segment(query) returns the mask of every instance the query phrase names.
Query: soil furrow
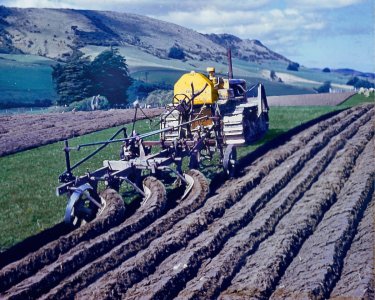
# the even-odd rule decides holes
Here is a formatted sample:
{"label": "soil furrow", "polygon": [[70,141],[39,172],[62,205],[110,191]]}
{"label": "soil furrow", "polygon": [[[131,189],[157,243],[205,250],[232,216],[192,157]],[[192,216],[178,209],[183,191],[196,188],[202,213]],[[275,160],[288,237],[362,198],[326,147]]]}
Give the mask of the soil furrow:
{"label": "soil furrow", "polygon": [[[91,240],[73,249],[65,254],[60,256],[53,264],[47,266],[34,275],[8,290],[6,295],[13,299],[35,298],[39,296],[44,292],[49,290],[65,277],[84,265],[92,261],[101,255],[106,253],[110,242],[103,242],[103,237]],[[129,236],[135,232],[141,230],[156,219],[166,208],[166,193],[164,185],[160,181],[153,177],[149,177],[144,180],[144,185],[148,187],[151,191],[151,196],[146,203],[133,215],[119,226],[122,228],[123,236]],[[117,193],[113,191],[114,194],[123,201]]]}
{"label": "soil furrow", "polygon": [[[54,113],[39,115],[12,115],[6,117],[7,122],[2,122],[2,133],[0,137],[3,142],[0,145],[0,156],[2,156],[37,147],[61,140],[120,125],[131,122],[134,116],[134,110],[128,110],[122,109],[120,110],[82,112],[67,112],[63,114],[59,113]],[[162,110],[158,109],[147,109],[146,113],[150,117],[159,116]],[[143,119],[146,117],[142,114],[138,114],[137,119]]]}
{"label": "soil furrow", "polygon": [[[374,160],[373,150],[370,144],[358,159],[359,161],[354,171],[340,193],[337,201],[325,215],[314,233],[303,245],[297,256],[289,266],[280,282],[278,287],[271,297],[272,299],[303,298],[327,299],[341,271],[346,250],[352,241],[356,228],[366,206],[370,199],[373,191],[375,169],[369,162]],[[310,249],[314,249],[313,253]]]}
{"label": "soil furrow", "polygon": [[[373,252],[369,250],[375,238],[368,206],[374,187],[375,170],[368,161],[373,161],[374,105],[363,105],[311,121],[293,129],[241,159],[241,168],[237,178],[222,182],[219,175],[211,185],[214,194],[208,195],[208,182],[200,172],[193,170],[189,171],[195,182],[194,187],[183,201],[167,198],[164,186],[154,178],[147,179],[155,188],[152,198],[132,215],[115,206],[93,222],[67,233],[56,234],[56,240],[50,237],[43,242],[33,245],[33,249],[14,255],[0,254],[0,261],[4,256],[8,260],[0,263],[0,298],[15,299],[33,299],[39,297],[46,299],[86,298],[167,299],[176,297],[182,299],[208,299],[217,298],[226,299],[295,297],[322,298],[343,296],[368,298],[374,293],[373,270],[367,266],[374,261]],[[54,127],[48,124],[38,127],[40,133]],[[76,129],[68,128],[69,134],[81,134]],[[27,121],[37,125],[36,119]],[[84,122],[90,123],[91,114]],[[356,256],[359,251],[365,255]],[[131,216],[124,221],[126,214]]]}
{"label": "soil furrow", "polygon": [[374,247],[375,229],[374,223],[375,209],[375,194],[373,194],[371,202],[365,211],[364,216],[359,225],[355,236],[348,252],[345,258],[343,267],[340,278],[333,290],[330,296],[331,299],[375,299],[375,268],[375,251]]}
{"label": "soil furrow", "polygon": [[[179,298],[185,299],[198,298],[211,298],[219,292],[221,287],[230,281],[238,270],[246,256],[253,252],[255,248],[273,232],[280,219],[289,212],[291,208],[294,204],[312,184],[323,171],[330,162],[337,151],[345,145],[345,140],[353,136],[358,130],[361,125],[370,119],[370,114],[368,114],[351,125],[342,133],[331,140],[330,144],[307,163],[304,168],[276,197],[272,198],[265,208],[258,213],[249,225],[239,231],[234,238],[230,239],[218,255],[211,259],[207,260],[209,250],[203,251],[206,261],[202,261],[202,266],[196,276],[189,282],[184,290],[179,294]],[[200,260],[196,257],[189,261],[185,258],[183,263],[189,266],[189,276],[193,275],[192,266]],[[170,282],[169,290],[171,290],[177,283]],[[173,277],[182,276],[174,271]],[[178,278],[178,284],[182,286],[182,279]],[[160,289],[163,293],[167,293],[167,290]],[[192,249],[189,253],[193,253]]]}
{"label": "soil furrow", "polygon": [[[271,173],[266,180],[244,197],[252,200],[246,202],[246,207],[239,207],[236,212],[228,212],[219,220],[210,225],[206,232],[190,242],[187,248],[171,256],[159,267],[155,273],[130,289],[125,296],[131,299],[141,297],[153,298],[168,297],[174,296],[196,272],[202,261],[214,256],[220,249],[226,238],[220,227],[233,223],[229,234],[233,235],[240,225],[236,226],[235,224],[246,224],[245,218],[241,215],[249,208],[254,214],[262,208],[262,204],[256,208],[252,207],[252,201],[257,202],[257,197],[264,198],[268,210],[270,205],[266,197],[261,194],[266,193],[271,202],[281,202],[275,200],[284,194],[287,203],[282,203],[282,210],[287,211],[290,207],[313,182],[333,157],[335,152],[344,146],[346,138],[353,136],[361,125],[370,119],[371,114],[368,113],[348,128],[339,136],[334,139],[328,149],[319,154],[315,159],[319,161],[311,167],[307,164],[301,172],[298,184],[294,185],[293,181],[287,181],[288,185],[278,194],[274,198],[272,192],[275,182],[282,182],[279,171],[276,177]],[[249,225],[237,232],[235,237],[228,241],[229,247],[225,247],[220,254],[228,259],[227,265],[223,264],[223,257],[214,257],[209,264],[216,267],[221,266],[227,273],[230,268],[235,266],[241,254],[251,243],[244,237],[255,229],[254,238],[258,242],[272,232],[277,222],[283,216],[279,210],[276,216],[272,215],[272,219],[261,214],[260,220],[264,221],[264,224],[255,226]],[[208,276],[206,271],[201,273],[186,287],[186,292],[179,295],[182,299],[198,297],[193,291],[200,286],[203,293],[199,297],[206,298],[213,296],[216,279],[223,279],[223,274],[216,274]],[[292,167],[296,159],[302,163],[317,153],[315,146],[327,144],[328,138],[325,142],[323,137],[317,137],[311,149],[307,146],[293,155],[279,166],[279,170],[291,170],[290,180],[299,170]],[[259,219],[257,214],[254,219]],[[232,242],[237,239],[237,243]],[[253,224],[254,220],[249,224]]]}
{"label": "soil furrow", "polygon": [[111,202],[107,207],[104,213],[99,216],[95,221],[89,223],[84,226],[73,231],[67,235],[60,238],[44,246],[35,252],[28,255],[22,259],[6,266],[0,272],[0,293],[8,289],[22,280],[32,275],[45,266],[57,260],[60,255],[67,252],[74,247],[83,242],[96,237],[124,221],[125,213],[123,199]]}
{"label": "soil furrow", "polygon": [[359,130],[357,135],[352,140],[353,144],[349,144],[342,150],[338,152],[330,165],[313,185],[309,191],[305,193],[301,200],[296,203],[286,218],[281,219],[275,230],[274,234],[261,244],[254,254],[248,257],[244,266],[231,282],[231,285],[221,294],[220,299],[238,299],[254,297],[257,298],[268,298],[274,290],[278,281],[294,257],[295,257],[306,238],[313,233],[317,225],[325,213],[336,200],[337,195],[340,191],[349,176],[352,169],[355,165],[356,160],[367,144],[373,133],[372,124],[368,123]]}
{"label": "soil furrow", "polygon": [[283,134],[260,147],[239,160],[239,164],[242,167],[239,171],[240,175],[246,175],[247,173],[252,171],[253,167],[258,162],[264,159],[263,157],[266,153],[268,156],[273,155],[277,155],[277,153],[285,147],[291,148],[292,145],[299,145],[302,141],[305,145],[318,134],[335,124],[347,118],[351,118],[353,115],[361,115],[373,107],[369,105],[361,106],[345,110],[333,115],[318,122],[313,120],[296,127]]}
{"label": "soil furrow", "polygon": [[52,227],[42,231],[39,233],[34,235],[27,238],[21,242],[13,246],[5,251],[0,253],[0,269],[16,261],[21,259],[29,254],[34,252],[49,243],[60,238],[61,237],[70,233],[74,229],[62,221]]}
{"label": "soil furrow", "polygon": [[209,191],[209,185],[205,177],[198,170],[192,170],[188,172],[194,178],[194,184],[193,188],[189,193],[187,198],[183,199],[180,204],[145,229],[114,249],[104,256],[82,269],[65,280],[58,286],[49,292],[45,297],[49,299],[57,299],[69,296],[72,296],[80,290],[99,278],[107,272],[120,264],[124,259],[126,255],[134,255],[140,250],[146,247],[153,240],[160,236],[166,231],[170,229],[175,223],[184,218],[203,204]]}
{"label": "soil furrow", "polygon": [[[95,284],[96,291],[93,287],[79,295],[82,297],[95,297],[96,293],[98,297],[117,297],[129,287],[154,271],[155,267],[172,253],[186,246],[189,240],[193,239],[206,229],[208,225],[214,221],[214,219],[222,217],[226,208],[233,206],[234,202],[239,201],[244,193],[246,193],[246,186],[254,182],[254,174],[250,173],[242,178],[235,180],[238,182],[232,183],[232,188],[228,188],[222,194],[209,198],[204,207],[175,226],[173,230],[152,243],[147,251],[143,251],[114,271],[109,274],[102,280]],[[301,143],[298,147],[296,143],[291,145],[292,151],[289,149],[290,155],[285,155],[279,148],[278,155],[273,156],[261,159],[261,162],[266,163],[263,172],[268,172],[259,178],[262,178],[278,165],[289,156],[297,150],[295,148],[301,148]],[[360,112],[356,112],[349,116],[336,127],[330,128],[326,134],[324,143],[315,143],[316,151],[329,141],[329,137],[335,135],[337,130],[342,129],[363,114],[366,110]],[[284,176],[284,180],[270,182],[271,186],[271,193],[275,193],[288,181],[288,176]],[[299,163],[297,168],[302,168],[304,160],[296,159]],[[229,232],[234,229],[228,225],[223,232]],[[251,217],[252,212],[249,210],[245,218]],[[230,223],[237,227],[241,221]],[[305,132],[306,140],[310,140],[308,133]],[[271,169],[268,161],[273,162]],[[252,171],[257,174],[257,169]],[[292,173],[289,173],[290,180]]]}

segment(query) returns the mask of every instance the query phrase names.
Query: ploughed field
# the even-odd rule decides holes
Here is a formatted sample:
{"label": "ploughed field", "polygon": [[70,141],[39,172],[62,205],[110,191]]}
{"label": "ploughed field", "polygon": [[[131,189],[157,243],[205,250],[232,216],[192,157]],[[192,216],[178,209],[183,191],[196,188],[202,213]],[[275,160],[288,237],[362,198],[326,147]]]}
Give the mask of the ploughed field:
{"label": "ploughed field", "polygon": [[209,191],[209,184],[200,172],[193,170],[188,171],[194,179],[194,186],[186,198],[180,199],[181,191],[167,191],[161,182],[151,177],[143,183],[152,190],[152,197],[130,216],[120,207],[121,197],[111,189],[101,195],[107,200],[108,209],[94,221],[74,230],[61,229],[62,224],[58,224],[47,233],[42,233],[0,255],[0,298],[19,299],[41,298],[46,299],[171,299],[296,299],[355,298],[374,299],[374,180],[375,176],[374,155],[374,105],[366,105],[349,109],[284,135],[284,142],[243,166],[238,177],[226,181]]}
{"label": "ploughed field", "polygon": [[271,96],[267,97],[268,103],[271,106],[335,106],[341,104],[351,97],[356,94],[355,90],[350,92],[334,93],[307,94],[298,95],[278,96]]}
{"label": "ploughed field", "polygon": [[[15,153],[24,150],[44,145],[96,131],[120,125],[131,122],[134,116],[134,109],[118,109],[118,110],[84,112],[53,113],[30,115],[24,114],[0,116],[0,156]],[[144,111],[148,117],[154,117],[161,114],[162,109],[146,109]],[[139,110],[137,114],[137,119],[142,119],[146,117]]]}

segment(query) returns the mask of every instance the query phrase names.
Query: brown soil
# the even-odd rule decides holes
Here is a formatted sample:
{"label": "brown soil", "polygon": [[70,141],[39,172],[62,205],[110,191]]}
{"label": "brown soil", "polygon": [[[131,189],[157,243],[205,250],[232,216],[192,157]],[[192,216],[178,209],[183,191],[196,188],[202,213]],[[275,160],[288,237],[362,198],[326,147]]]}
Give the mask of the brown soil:
{"label": "brown soil", "polygon": [[375,229],[374,223],[375,209],[375,194],[373,194],[372,200],[364,212],[364,216],[361,220],[349,250],[344,260],[340,278],[330,296],[334,299],[375,299],[375,251],[374,247]]}
{"label": "brown soil", "polygon": [[[6,155],[33,148],[96,131],[120,125],[131,122],[134,116],[134,109],[122,110],[99,111],[85,112],[77,112],[55,113],[32,115],[12,115],[0,116],[0,157]],[[146,109],[145,112],[149,117],[154,117],[160,115],[162,109]],[[146,118],[141,112],[137,112],[138,119]]]}
{"label": "brown soil", "polygon": [[11,262],[11,258],[0,271],[0,297],[15,299],[64,299],[69,298],[96,299],[244,299],[257,298],[320,299],[345,297],[370,299],[374,293],[373,268],[374,255],[373,250],[374,239],[373,222],[375,168],[374,164],[374,107],[369,105],[347,110],[307,126],[299,131],[290,131],[275,148],[270,146],[256,159],[244,159],[239,177],[219,183],[212,182],[211,187],[218,186],[208,195],[208,183],[200,172],[191,169],[190,174],[196,183],[185,200],[174,199],[172,192],[167,196],[162,183],[154,178],[148,178],[146,183],[153,190],[153,197],[126,220],[114,217],[104,226],[99,219],[83,227],[61,236],[45,245]]}
{"label": "brown soil", "polygon": [[267,97],[268,103],[271,106],[320,106],[324,105],[331,106],[335,106],[340,104],[344,102],[356,93],[354,92],[345,92],[341,93],[335,93],[311,94],[296,95],[280,96],[273,96]]}

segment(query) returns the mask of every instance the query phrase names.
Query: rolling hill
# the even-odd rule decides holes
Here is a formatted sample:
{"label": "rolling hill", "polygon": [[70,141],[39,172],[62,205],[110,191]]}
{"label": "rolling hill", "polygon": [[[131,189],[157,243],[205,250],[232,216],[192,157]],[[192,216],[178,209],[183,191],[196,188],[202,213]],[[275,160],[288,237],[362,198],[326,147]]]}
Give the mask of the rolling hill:
{"label": "rolling hill", "polygon": [[11,8],[0,6],[0,53],[18,53],[39,55],[54,59],[63,60],[70,56],[73,50],[88,46],[134,46],[143,51],[160,58],[168,58],[168,54],[171,47],[177,47],[183,50],[187,59],[203,61],[203,60],[226,61],[226,48],[229,44],[234,48],[233,55],[239,59],[255,61],[270,60],[289,62],[287,58],[270,50],[257,40],[243,40],[231,35],[204,35],[192,30],[178,25],[139,15],[124,13],[105,11],[61,9]]}

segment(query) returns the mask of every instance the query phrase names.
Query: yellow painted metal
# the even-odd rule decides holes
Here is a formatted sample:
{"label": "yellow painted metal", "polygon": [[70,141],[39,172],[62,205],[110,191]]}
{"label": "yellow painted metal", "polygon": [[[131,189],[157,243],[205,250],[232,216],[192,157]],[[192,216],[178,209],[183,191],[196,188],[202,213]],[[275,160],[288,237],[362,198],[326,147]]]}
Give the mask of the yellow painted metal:
{"label": "yellow painted metal", "polygon": [[[203,109],[199,109],[195,111],[194,116],[194,118],[199,118],[205,116],[212,117],[212,111],[210,107],[204,107]],[[192,123],[190,128],[194,130],[196,127],[201,126],[206,127],[210,126],[214,124],[212,119],[205,119],[193,122]]]}
{"label": "yellow painted metal", "polygon": [[[214,86],[213,82],[203,74],[194,72],[189,73],[185,74],[175,83],[174,88],[174,95],[175,97],[173,101],[174,104],[178,104],[180,101],[184,100],[184,94],[191,98],[192,96],[192,83],[194,87],[194,93],[198,92],[205,88],[203,92],[198,96],[194,100],[194,105],[207,105],[214,104],[218,99],[218,93]],[[188,99],[185,100],[188,101]]]}

